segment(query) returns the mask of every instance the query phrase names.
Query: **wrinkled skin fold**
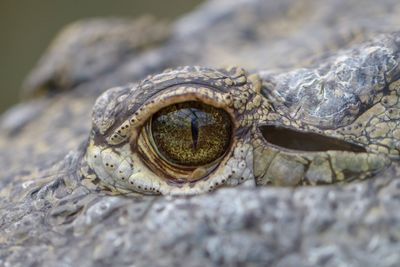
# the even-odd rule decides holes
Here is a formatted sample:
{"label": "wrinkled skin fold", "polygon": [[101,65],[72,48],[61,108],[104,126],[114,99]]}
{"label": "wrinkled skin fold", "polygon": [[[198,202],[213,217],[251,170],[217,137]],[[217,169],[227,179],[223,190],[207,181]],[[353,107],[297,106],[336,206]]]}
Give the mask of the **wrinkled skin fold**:
{"label": "wrinkled skin fold", "polygon": [[[26,92],[34,96],[2,115],[0,125],[0,266],[178,266],[184,263],[189,266],[397,266],[400,261],[400,201],[400,169],[398,160],[399,120],[400,60],[399,5],[398,1],[369,2],[361,5],[356,1],[278,1],[209,1],[170,26],[145,21],[95,20],[76,24],[57,39],[26,82]],[[227,111],[234,124],[232,145],[217,167],[195,185],[178,187],[165,182],[168,175],[158,169],[140,138],[141,126],[162,107],[151,99],[157,98],[167,106],[173,101],[203,101]],[[130,180],[118,180],[118,170],[130,171]],[[79,54],[89,58],[97,67],[92,70],[84,59]],[[110,160],[116,160],[119,170],[110,169]],[[128,157],[135,167],[120,162]],[[111,48],[106,38],[99,37],[112,34]],[[128,32],[141,39],[126,38]],[[136,144],[143,144],[140,150],[131,149]],[[101,155],[100,161],[94,160],[94,155]],[[145,164],[142,157],[149,154]]]}

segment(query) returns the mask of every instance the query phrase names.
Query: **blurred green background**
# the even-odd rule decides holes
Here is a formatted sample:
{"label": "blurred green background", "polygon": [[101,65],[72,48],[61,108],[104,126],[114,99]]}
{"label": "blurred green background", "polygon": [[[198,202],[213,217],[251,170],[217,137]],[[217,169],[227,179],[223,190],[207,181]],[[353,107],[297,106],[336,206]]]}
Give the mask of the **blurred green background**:
{"label": "blurred green background", "polygon": [[203,1],[199,0],[170,0],[166,1],[154,0],[119,0],[115,1],[105,0],[87,0],[83,1],[73,0],[49,0],[31,1],[9,0],[0,0],[0,32],[1,36],[0,55],[0,113],[17,102],[19,98],[20,87],[23,80],[33,67],[52,39],[62,27],[69,23],[79,19],[91,17],[115,16],[134,17],[143,14],[152,14],[157,17],[163,18],[172,19],[191,10],[197,5]]}

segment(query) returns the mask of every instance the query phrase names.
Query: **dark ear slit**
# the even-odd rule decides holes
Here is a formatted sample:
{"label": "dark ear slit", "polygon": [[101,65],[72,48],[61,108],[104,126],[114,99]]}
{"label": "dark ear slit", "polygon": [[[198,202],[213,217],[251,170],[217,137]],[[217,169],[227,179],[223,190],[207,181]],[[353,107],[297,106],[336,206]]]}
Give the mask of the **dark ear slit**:
{"label": "dark ear slit", "polygon": [[312,152],[321,152],[331,150],[342,151],[346,151],[358,153],[363,153],[367,152],[365,148],[361,146],[355,144],[331,137],[329,137],[314,133],[310,133],[298,131],[292,129],[279,126],[269,125],[260,126],[260,130],[262,134],[266,141],[272,144],[286,149],[303,151]]}

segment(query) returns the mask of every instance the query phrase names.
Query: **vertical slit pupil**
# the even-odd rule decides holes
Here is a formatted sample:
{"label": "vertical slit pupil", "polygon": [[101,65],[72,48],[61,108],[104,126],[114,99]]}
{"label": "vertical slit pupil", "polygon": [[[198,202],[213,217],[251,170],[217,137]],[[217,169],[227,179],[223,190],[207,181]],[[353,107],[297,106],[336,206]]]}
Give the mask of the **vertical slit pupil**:
{"label": "vertical slit pupil", "polygon": [[193,150],[196,150],[198,142],[199,132],[199,123],[198,118],[195,112],[191,109],[191,129],[193,145]]}
{"label": "vertical slit pupil", "polygon": [[223,156],[229,147],[232,135],[232,125],[230,115],[224,110],[196,101],[189,101],[171,105],[164,108],[155,113],[151,120],[151,134],[154,146],[161,157],[171,163],[186,166],[199,166],[211,163]]}

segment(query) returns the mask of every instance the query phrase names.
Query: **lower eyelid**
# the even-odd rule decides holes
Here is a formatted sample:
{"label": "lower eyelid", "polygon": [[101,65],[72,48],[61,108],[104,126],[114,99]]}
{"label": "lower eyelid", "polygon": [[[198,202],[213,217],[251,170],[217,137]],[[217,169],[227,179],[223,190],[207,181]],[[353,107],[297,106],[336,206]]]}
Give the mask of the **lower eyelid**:
{"label": "lower eyelid", "polygon": [[107,171],[110,175],[113,175],[115,171],[118,167],[120,165],[121,159],[118,155],[113,152],[111,148],[110,148],[103,150],[101,153],[103,166]]}
{"label": "lower eyelid", "polygon": [[132,170],[131,164],[125,159],[126,160],[122,160],[122,161],[118,167],[115,171],[114,173],[115,177],[117,177],[122,180],[128,180],[131,175],[133,171]]}

